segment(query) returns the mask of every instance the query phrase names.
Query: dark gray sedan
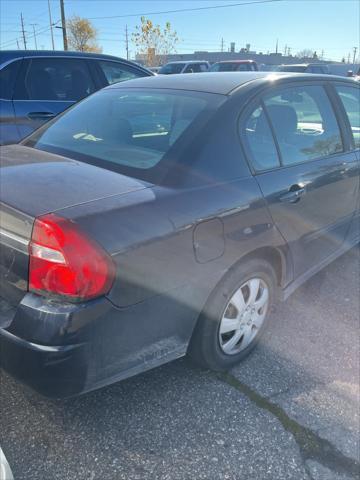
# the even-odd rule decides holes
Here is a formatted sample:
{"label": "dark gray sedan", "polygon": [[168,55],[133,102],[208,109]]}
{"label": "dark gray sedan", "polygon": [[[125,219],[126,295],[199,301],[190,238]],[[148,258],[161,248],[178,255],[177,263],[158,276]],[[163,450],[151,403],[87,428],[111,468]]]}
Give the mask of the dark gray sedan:
{"label": "dark gray sedan", "polygon": [[202,366],[218,370],[226,370],[250,353],[268,325],[270,307],[278,298],[285,299],[296,287],[359,241],[359,175],[360,159],[359,84],[339,77],[251,72],[163,76],[139,79],[112,86],[92,95],[35,132],[18,146],[1,147],[0,351],[3,368],[44,395],[59,397],[79,394],[125,378],[190,353]]}

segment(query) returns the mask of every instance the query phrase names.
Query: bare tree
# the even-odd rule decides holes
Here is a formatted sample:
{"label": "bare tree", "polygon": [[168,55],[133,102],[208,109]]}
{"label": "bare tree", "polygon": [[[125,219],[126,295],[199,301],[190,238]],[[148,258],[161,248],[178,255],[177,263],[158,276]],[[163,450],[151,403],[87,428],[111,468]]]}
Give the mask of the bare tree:
{"label": "bare tree", "polygon": [[315,53],[313,50],[309,49],[304,49],[300,51],[296,54],[296,57],[301,58],[313,58]]}
{"label": "bare tree", "polygon": [[78,16],[74,16],[67,21],[68,41],[70,48],[77,51],[90,52],[101,52],[102,50],[97,43],[97,32],[96,28],[92,25],[90,21],[84,18]]}

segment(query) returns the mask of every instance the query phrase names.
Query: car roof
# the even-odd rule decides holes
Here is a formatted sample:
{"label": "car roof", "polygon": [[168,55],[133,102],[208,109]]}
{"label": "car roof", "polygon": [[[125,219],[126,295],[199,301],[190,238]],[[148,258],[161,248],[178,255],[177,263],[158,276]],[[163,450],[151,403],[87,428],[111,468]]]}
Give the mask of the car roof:
{"label": "car roof", "polygon": [[257,63],[253,60],[245,60],[247,59],[240,60],[236,59],[234,60],[225,60],[217,62],[216,63],[226,64],[229,63]]}
{"label": "car roof", "polygon": [[183,60],[181,61],[172,61],[167,63],[166,65],[169,64],[183,64],[188,63],[186,64],[199,63],[209,63],[205,60]]}
{"label": "car roof", "polygon": [[97,58],[123,62],[143,68],[142,66],[135,63],[127,60],[120,57],[98,53],[94,53],[74,51],[50,50],[2,50],[0,53],[0,64],[13,60],[20,58],[29,57],[60,57],[72,57],[93,58]]}
{"label": "car roof", "polygon": [[278,78],[295,78],[299,80],[328,80],[347,81],[353,84],[354,80],[332,75],[279,72],[252,72],[213,72],[195,73],[187,75],[182,74],[168,75],[161,75],[149,77],[143,77],[111,85],[105,89],[122,88],[152,88],[182,90],[228,95],[239,87],[247,83],[257,80],[263,80],[263,84],[273,81]]}
{"label": "car roof", "polygon": [[323,66],[328,66],[327,64],[319,63],[301,63],[297,64],[282,64],[279,66],[294,67],[303,67],[316,66],[320,66],[325,67]]}

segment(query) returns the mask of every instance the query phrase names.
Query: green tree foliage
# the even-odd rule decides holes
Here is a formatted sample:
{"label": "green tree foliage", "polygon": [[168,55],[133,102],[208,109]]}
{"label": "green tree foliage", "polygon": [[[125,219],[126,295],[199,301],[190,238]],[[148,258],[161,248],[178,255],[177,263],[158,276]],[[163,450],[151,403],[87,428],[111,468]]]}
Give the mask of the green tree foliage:
{"label": "green tree foliage", "polygon": [[159,25],[154,25],[152,21],[141,16],[141,24],[135,27],[135,31],[132,36],[132,40],[136,47],[139,53],[144,55],[148,66],[154,66],[159,64],[160,59],[165,60],[168,55],[176,51],[176,45],[179,40],[177,32],[172,30],[170,22],[166,22],[164,29]]}
{"label": "green tree foliage", "polygon": [[97,29],[93,26],[89,20],[82,18],[78,16],[74,16],[69,19],[67,23],[68,43],[71,50],[87,52],[101,52],[102,50],[97,43]]}

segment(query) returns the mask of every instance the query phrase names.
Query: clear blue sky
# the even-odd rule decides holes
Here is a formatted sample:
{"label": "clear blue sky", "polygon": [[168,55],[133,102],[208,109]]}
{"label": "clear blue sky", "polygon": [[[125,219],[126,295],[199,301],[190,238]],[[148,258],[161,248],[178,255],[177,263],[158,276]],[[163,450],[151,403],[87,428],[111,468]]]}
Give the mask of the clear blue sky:
{"label": "clear blue sky", "polygon": [[[249,43],[252,50],[266,52],[275,50],[276,40],[279,39],[279,50],[284,51],[285,45],[290,46],[292,55],[305,48],[316,50],[319,54],[324,50],[325,58],[340,60],[349,53],[353,54],[353,47],[359,46],[359,0],[286,0],[266,4],[262,3],[197,11],[147,15],[151,20],[162,25],[169,20],[181,39],[176,50],[180,53],[190,53],[196,50],[218,51],[223,37],[226,50],[232,41],[236,42],[237,50]],[[152,12],[221,5],[245,2],[257,2],[255,0],[81,0],[65,0],[66,16],[78,15],[86,18],[140,14],[126,18],[92,19],[93,23],[98,30],[98,43],[103,47],[103,52],[125,57],[125,27],[127,23],[130,34],[140,21],[140,15]],[[28,48],[34,48],[33,23],[38,33],[37,38],[38,48],[51,49],[47,0],[0,0],[0,49],[10,49],[17,48],[16,38],[22,48],[20,25],[20,13],[22,12],[28,39]],[[60,20],[59,0],[51,0],[51,8],[54,23]],[[61,30],[55,29],[55,45],[58,50],[62,48]],[[130,43],[131,56],[135,53],[135,46]]]}

